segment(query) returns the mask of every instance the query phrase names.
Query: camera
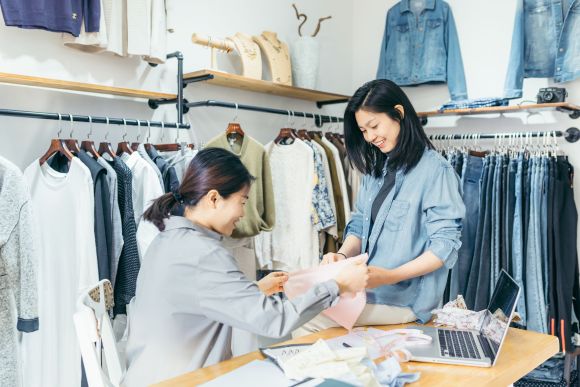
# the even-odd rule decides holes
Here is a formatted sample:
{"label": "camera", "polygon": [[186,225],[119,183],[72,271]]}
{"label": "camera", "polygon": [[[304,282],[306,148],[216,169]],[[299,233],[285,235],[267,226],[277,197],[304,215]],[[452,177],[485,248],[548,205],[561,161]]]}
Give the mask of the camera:
{"label": "camera", "polygon": [[549,103],[564,102],[568,94],[565,88],[560,88],[552,87],[550,88],[540,88],[537,97],[537,103],[540,104],[545,103]]}

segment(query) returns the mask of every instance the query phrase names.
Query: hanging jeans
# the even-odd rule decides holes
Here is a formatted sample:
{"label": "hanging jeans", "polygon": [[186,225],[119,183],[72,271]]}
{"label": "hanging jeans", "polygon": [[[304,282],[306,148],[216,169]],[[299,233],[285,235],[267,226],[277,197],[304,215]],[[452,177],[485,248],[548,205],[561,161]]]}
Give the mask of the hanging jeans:
{"label": "hanging jeans", "polygon": [[514,182],[514,202],[511,257],[512,259],[512,275],[522,290],[517,303],[517,310],[521,317],[521,325],[526,326],[526,300],[524,288],[523,274],[524,258],[524,237],[523,232],[524,210],[523,196],[524,192],[524,156],[521,152],[517,158],[512,160],[510,167],[516,167]]}
{"label": "hanging jeans", "polygon": [[573,194],[571,177],[572,173],[572,167],[565,158],[559,156],[555,172],[556,176],[554,196],[554,219],[558,219],[554,224],[554,250],[556,261],[556,274],[557,309],[558,313],[556,322],[563,350],[572,350],[571,335],[572,305],[577,314],[579,313],[578,306],[578,282],[577,239],[577,224],[578,216]]}
{"label": "hanging jeans", "polygon": [[489,294],[493,293],[494,288],[500,272],[501,262],[501,249],[502,221],[501,212],[502,206],[502,200],[503,166],[504,155],[496,155],[495,174],[494,173],[492,196],[491,231],[492,232],[491,247],[491,270],[489,280]]}
{"label": "hanging jeans", "polygon": [[541,158],[537,157],[533,157],[530,161],[531,165],[530,209],[527,246],[526,288],[525,289],[527,301],[527,325],[528,329],[543,333],[547,333],[547,313],[545,300],[543,279],[542,240],[541,218],[542,214],[542,197],[543,167]]}
{"label": "hanging jeans", "polygon": [[458,259],[451,273],[450,299],[454,299],[460,294],[466,296],[468,280],[474,255],[475,244],[480,205],[480,194],[483,169],[483,158],[465,154],[463,157],[461,180],[463,188],[463,198],[466,209],[466,214],[463,220],[463,226],[461,239],[462,243],[461,247],[458,252]]}
{"label": "hanging jeans", "polygon": [[476,247],[474,263],[477,261],[477,265],[472,264],[472,268],[468,286],[468,294],[473,301],[472,305],[467,304],[470,309],[477,311],[485,309],[488,305],[489,300],[489,296],[491,265],[491,253],[492,225],[491,220],[493,209],[492,205],[493,185],[495,174],[496,156],[486,156],[487,166],[487,175],[481,191],[482,199],[480,203],[480,210],[476,240]]}

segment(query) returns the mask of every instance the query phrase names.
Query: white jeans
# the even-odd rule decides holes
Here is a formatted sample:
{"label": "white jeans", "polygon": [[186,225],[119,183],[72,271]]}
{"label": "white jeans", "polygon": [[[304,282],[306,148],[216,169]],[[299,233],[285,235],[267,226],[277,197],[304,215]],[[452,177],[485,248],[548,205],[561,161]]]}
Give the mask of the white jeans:
{"label": "white jeans", "polygon": [[[385,325],[400,324],[415,321],[416,317],[411,309],[407,307],[402,307],[378,304],[366,304],[366,305],[354,326]],[[309,322],[297,329],[292,334],[293,338],[297,338],[329,328],[340,326],[331,319],[321,313]]]}

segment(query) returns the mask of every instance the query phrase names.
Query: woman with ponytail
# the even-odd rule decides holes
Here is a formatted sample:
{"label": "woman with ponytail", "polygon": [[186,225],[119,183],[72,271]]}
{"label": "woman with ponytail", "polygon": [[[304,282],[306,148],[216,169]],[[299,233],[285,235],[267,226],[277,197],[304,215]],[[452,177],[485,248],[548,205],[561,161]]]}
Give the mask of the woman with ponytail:
{"label": "woman with ponytail", "polygon": [[365,288],[368,278],[366,265],[361,261],[348,266],[334,279],[319,284],[302,296],[291,301],[274,294],[281,291],[288,276],[284,273],[273,273],[256,283],[249,281],[240,270],[234,258],[222,245],[222,237],[231,235],[237,222],[244,214],[244,207],[253,178],[237,156],[223,149],[211,148],[200,151],[192,161],[179,188],[158,198],[144,214],[144,219],[154,224],[160,231],[147,250],[138,277],[136,295],[129,307],[129,333],[127,347],[128,368],[124,383],[127,387],[147,385],[231,358],[230,346],[232,327],[243,329],[259,335],[277,338],[285,336],[330,306],[339,294],[356,292]]}

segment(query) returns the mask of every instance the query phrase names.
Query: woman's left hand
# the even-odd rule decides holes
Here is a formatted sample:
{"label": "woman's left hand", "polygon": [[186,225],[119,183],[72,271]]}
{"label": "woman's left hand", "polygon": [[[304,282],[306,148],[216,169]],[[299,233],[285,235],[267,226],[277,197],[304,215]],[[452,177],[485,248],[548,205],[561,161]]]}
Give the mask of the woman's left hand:
{"label": "woman's left hand", "polygon": [[258,287],[262,292],[268,296],[283,291],[283,285],[287,282],[288,278],[287,273],[283,272],[274,272],[269,274],[257,282]]}
{"label": "woman's left hand", "polygon": [[387,269],[375,266],[368,266],[369,277],[368,281],[367,288],[374,288],[385,285],[390,285],[399,282],[396,275],[396,271],[392,269]]}

